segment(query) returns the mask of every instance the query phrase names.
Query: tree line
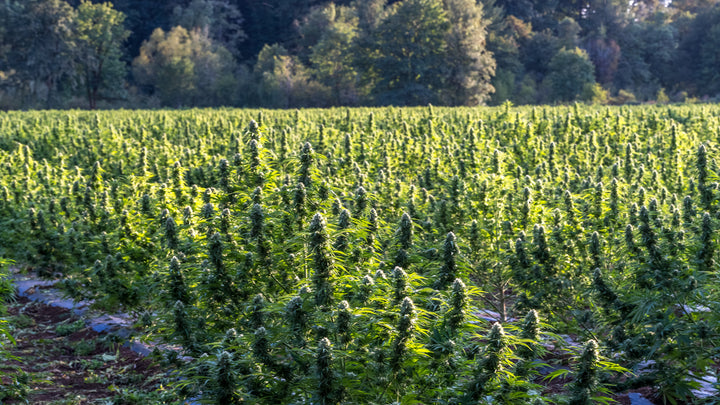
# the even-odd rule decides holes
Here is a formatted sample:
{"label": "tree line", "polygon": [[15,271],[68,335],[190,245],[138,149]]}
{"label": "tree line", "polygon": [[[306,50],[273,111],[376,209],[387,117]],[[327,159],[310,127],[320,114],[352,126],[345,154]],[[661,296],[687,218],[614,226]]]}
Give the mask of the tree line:
{"label": "tree line", "polygon": [[651,101],[661,102],[717,99],[720,92],[720,75],[716,72],[720,57],[720,0],[591,0],[587,1],[567,0],[339,0],[332,2],[317,0],[174,0],[163,2],[118,0],[112,3],[54,0],[7,1],[0,5],[0,108],[64,108],[254,106],[280,108],[368,105],[450,105],[563,103],[577,101],[617,104]]}

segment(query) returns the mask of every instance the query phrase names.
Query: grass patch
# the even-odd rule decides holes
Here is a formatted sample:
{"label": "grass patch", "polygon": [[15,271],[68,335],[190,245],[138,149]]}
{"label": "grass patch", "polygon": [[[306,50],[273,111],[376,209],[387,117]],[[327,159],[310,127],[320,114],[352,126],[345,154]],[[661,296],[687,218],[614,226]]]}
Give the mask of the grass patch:
{"label": "grass patch", "polygon": [[81,319],[71,323],[64,323],[57,326],[55,330],[55,333],[60,336],[66,336],[78,331],[85,327],[85,322]]}
{"label": "grass patch", "polygon": [[97,346],[97,342],[93,338],[93,340],[80,341],[72,345],[72,348],[75,355],[80,356],[86,356],[91,354],[95,350]]}

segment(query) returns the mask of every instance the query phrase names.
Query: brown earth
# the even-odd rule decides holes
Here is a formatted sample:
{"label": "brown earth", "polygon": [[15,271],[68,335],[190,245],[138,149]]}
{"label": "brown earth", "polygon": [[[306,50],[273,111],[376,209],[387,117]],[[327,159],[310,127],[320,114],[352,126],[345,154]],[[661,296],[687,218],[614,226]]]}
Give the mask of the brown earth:
{"label": "brown earth", "polygon": [[[117,342],[107,335],[102,335],[86,327],[68,310],[31,301],[20,296],[16,301],[8,305],[8,314],[16,344],[8,348],[15,359],[0,365],[0,373],[4,373],[0,387],[0,403],[61,404],[90,404],[122,399],[122,403],[150,403],[150,395],[141,396],[160,389],[166,374],[148,358],[144,358]],[[25,386],[28,390],[24,399],[13,380],[24,373],[27,375]],[[144,398],[137,402],[127,402],[132,396]]]}

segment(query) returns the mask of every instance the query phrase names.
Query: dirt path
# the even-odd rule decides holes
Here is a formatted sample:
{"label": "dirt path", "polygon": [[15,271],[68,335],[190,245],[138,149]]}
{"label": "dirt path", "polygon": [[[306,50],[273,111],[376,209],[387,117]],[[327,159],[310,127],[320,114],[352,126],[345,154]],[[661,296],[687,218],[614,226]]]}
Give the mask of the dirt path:
{"label": "dirt path", "polygon": [[[0,403],[61,404],[98,404],[102,403],[143,404],[161,403],[162,392],[158,391],[165,377],[163,371],[147,359],[116,342],[111,335],[101,335],[86,327],[83,320],[74,317],[69,310],[31,301],[24,297],[20,297],[8,306],[9,318],[17,344],[9,349],[17,359],[8,364],[0,364],[0,369],[19,377],[25,384],[13,384],[6,376],[0,389]],[[24,385],[26,393],[21,392]]]}

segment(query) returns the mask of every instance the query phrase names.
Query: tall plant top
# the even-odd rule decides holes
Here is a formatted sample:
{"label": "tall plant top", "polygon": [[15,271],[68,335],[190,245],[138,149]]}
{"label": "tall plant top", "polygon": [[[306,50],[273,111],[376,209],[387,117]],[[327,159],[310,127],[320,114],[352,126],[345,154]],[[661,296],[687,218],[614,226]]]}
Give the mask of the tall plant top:
{"label": "tall plant top", "polygon": [[[666,401],[695,401],[695,379],[717,368],[720,316],[717,269],[719,106],[592,108],[578,105],[553,108],[408,108],[275,111],[229,110],[78,112],[15,112],[0,114],[0,254],[44,276],[61,278],[63,288],[76,299],[93,299],[97,308],[140,312],[146,337],[178,347],[189,362],[174,362],[178,354],[164,353],[164,364],[179,369],[172,395],[218,403],[546,403],[594,403],[630,387],[647,386]],[[562,369],[550,375],[542,362],[556,363],[565,360]]]}

